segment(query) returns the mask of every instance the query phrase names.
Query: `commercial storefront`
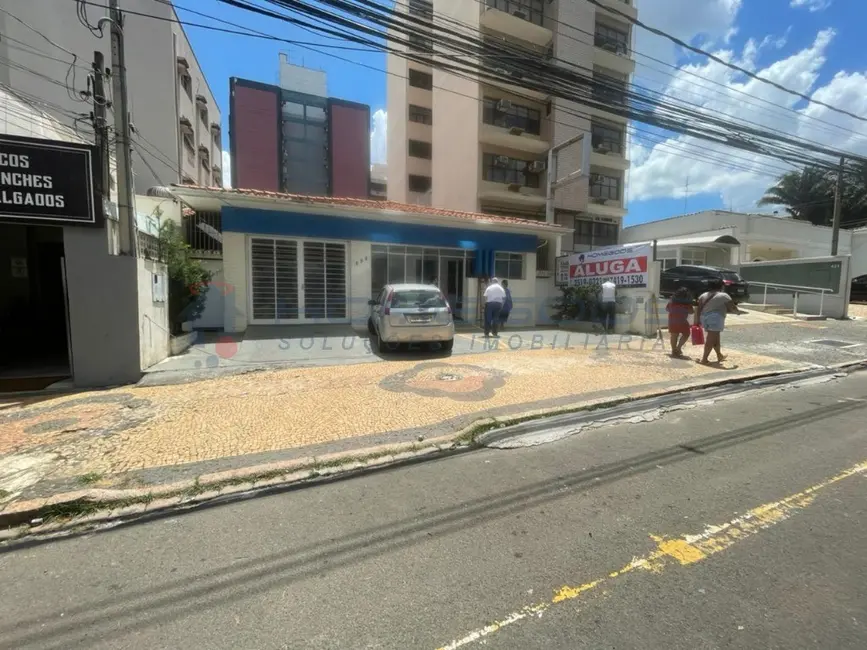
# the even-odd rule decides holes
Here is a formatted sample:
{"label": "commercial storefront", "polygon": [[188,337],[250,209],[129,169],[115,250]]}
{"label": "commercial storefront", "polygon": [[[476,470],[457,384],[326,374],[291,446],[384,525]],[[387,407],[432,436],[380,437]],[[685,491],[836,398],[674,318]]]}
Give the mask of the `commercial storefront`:
{"label": "commercial storefront", "polygon": [[[436,283],[448,297],[457,319],[474,322],[478,314],[480,278],[496,275],[509,281],[516,304],[536,305],[537,267],[551,268],[548,259],[537,261],[537,250],[553,256],[559,251],[560,237],[572,231],[560,227],[523,219],[440,210],[434,208],[377,201],[286,195],[250,190],[219,190],[181,186],[173,192],[195,210],[220,214],[223,263],[224,330],[235,332],[245,331],[249,325],[342,324],[365,328],[368,314],[368,301],[387,283],[410,282]],[[535,313],[525,323],[536,325]]]}

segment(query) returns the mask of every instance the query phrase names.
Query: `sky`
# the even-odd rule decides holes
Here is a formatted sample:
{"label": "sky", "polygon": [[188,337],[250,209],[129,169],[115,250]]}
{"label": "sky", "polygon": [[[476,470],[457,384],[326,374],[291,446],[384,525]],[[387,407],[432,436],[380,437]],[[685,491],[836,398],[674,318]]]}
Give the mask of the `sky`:
{"label": "sky", "polygon": [[[867,116],[867,58],[863,50],[864,27],[867,23],[867,3],[862,0],[635,0],[642,21],[796,91],[861,116]],[[181,20],[227,27],[220,19],[285,39],[292,44],[219,33],[194,27],[185,28],[222,112],[224,134],[228,134],[229,78],[235,76],[270,83],[277,83],[279,51],[288,52],[292,62],[327,71],[329,95],[370,105],[372,114],[371,137],[372,162],[385,162],[387,124],[385,54],[337,49],[351,44],[335,39],[326,39],[279,20],[260,16],[211,0],[177,0]],[[634,47],[637,65],[632,83],[713,114],[775,130],[848,151],[867,155],[867,122],[845,117],[769,86],[676,46],[667,40],[636,27]],[[756,202],[780,174],[792,168],[788,164],[664,132],[643,124],[632,125],[629,154],[632,164],[627,181],[628,214],[625,226],[704,209],[773,210],[756,207]],[[183,6],[209,14],[209,19],[183,11]]]}

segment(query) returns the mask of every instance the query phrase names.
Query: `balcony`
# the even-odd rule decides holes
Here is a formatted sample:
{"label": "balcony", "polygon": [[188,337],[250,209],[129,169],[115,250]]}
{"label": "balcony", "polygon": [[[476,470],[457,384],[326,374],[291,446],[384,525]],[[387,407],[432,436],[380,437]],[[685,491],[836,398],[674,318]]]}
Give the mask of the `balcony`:
{"label": "balcony", "polygon": [[[547,93],[534,90],[524,87],[521,84],[524,79],[524,74],[513,67],[507,60],[490,55],[482,56],[479,62],[486,72],[496,78],[485,76],[479,78],[483,83],[494,86],[510,94],[531,99],[540,102],[546,101],[548,97]],[[535,54],[528,52],[528,57]]]}
{"label": "balcony", "polygon": [[512,205],[525,209],[536,209],[543,208],[546,204],[546,198],[543,190],[538,188],[531,188],[481,180],[479,186],[479,192],[478,197],[480,201],[490,204],[504,206]]}
{"label": "balcony", "polygon": [[635,68],[635,61],[631,58],[628,43],[628,36],[618,31],[599,25],[595,35],[594,64],[601,67],[607,68],[623,75],[631,75]]}
{"label": "balcony", "polygon": [[[638,15],[637,9],[630,0],[599,0],[600,4],[601,4],[623,14],[631,19],[637,19]],[[606,12],[606,15],[618,20],[623,20],[623,17],[616,13],[612,13]]]}
{"label": "balcony", "polygon": [[526,209],[537,209],[544,206],[546,201],[545,176],[545,161],[519,158],[488,152],[482,154],[482,176],[480,180],[478,198],[482,203],[517,206]]}
{"label": "balcony", "polygon": [[611,170],[611,166],[604,169],[591,169],[589,184],[589,196],[587,211],[594,215],[616,218],[623,218],[626,214],[623,199],[623,175]]}
{"label": "balcony", "polygon": [[490,124],[482,123],[480,130],[480,143],[536,155],[546,154],[550,147],[550,142],[536,135],[527,134],[516,128],[511,129]]}
{"label": "balcony", "polygon": [[486,0],[481,6],[480,27],[527,43],[546,48],[553,41],[553,31],[544,26],[544,9],[547,3],[543,0]]}
{"label": "balcony", "polygon": [[625,155],[623,131],[616,126],[596,122],[591,125],[591,153],[590,162],[592,166],[613,169],[619,171],[625,171],[629,168],[630,164]]}

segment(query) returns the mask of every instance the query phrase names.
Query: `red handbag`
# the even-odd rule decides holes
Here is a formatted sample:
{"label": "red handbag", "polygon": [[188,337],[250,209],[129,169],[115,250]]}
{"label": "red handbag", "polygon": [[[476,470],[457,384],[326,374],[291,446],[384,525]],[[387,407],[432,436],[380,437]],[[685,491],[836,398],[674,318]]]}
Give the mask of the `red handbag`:
{"label": "red handbag", "polygon": [[705,341],[704,332],[700,325],[693,325],[690,330],[691,336],[691,341],[693,345],[704,345]]}

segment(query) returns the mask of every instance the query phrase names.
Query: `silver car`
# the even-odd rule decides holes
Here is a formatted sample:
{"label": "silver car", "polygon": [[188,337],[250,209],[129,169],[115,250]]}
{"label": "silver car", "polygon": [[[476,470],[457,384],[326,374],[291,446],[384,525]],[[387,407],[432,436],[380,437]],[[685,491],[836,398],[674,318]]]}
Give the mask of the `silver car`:
{"label": "silver car", "polygon": [[368,322],[368,329],[371,335],[376,337],[379,351],[384,352],[399,343],[439,343],[443,350],[448,351],[453,347],[455,331],[452,309],[442,292],[436,286],[419,284],[396,284],[385,286],[375,300],[369,300],[370,314]]}

